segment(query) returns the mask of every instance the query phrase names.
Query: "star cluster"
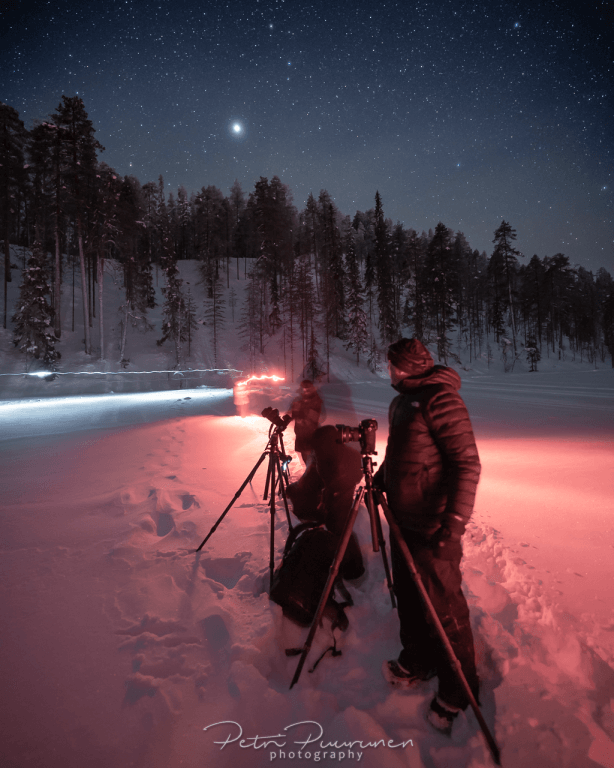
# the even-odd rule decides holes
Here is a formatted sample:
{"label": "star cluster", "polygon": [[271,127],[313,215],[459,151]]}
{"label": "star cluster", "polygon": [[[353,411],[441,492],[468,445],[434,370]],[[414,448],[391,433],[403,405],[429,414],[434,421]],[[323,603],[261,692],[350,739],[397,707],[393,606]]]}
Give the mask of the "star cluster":
{"label": "star cluster", "polygon": [[16,108],[28,127],[54,110],[63,95],[80,95],[106,149],[101,158],[121,173],[135,175],[143,184],[163,175],[168,190],[183,185],[190,192],[213,183],[226,194],[236,178],[248,192],[259,177],[277,175],[290,186],[300,208],[310,192],[328,189],[343,214],[370,209],[377,189],[383,197],[385,215],[421,231],[441,222],[464,233],[472,247],[491,252],[493,232],[504,217],[518,230],[518,246],[527,256],[562,253],[590,268],[614,268],[613,181],[612,10],[607,2],[466,2],[462,0],[402,2],[260,0],[202,3],[185,0],[115,0],[95,5],[82,0],[46,2],[18,3],[0,15],[3,32],[0,49],[1,99]]}

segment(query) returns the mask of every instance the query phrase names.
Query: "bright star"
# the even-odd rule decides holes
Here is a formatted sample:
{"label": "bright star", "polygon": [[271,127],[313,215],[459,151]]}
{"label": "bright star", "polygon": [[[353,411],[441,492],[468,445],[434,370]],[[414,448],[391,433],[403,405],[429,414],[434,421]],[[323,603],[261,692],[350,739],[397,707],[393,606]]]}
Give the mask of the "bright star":
{"label": "bright star", "polygon": [[242,128],[241,124],[237,123],[234,123],[232,127],[232,129],[235,134],[239,134],[242,132]]}

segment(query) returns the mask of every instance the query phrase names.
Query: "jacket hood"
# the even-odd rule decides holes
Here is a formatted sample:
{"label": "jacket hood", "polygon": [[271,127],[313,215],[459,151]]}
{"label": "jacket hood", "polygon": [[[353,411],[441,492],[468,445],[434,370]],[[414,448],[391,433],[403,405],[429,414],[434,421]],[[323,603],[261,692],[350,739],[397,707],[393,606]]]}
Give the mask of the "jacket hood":
{"label": "jacket hood", "polygon": [[437,365],[424,373],[414,376],[410,376],[404,379],[396,385],[392,385],[395,390],[402,394],[423,386],[439,384],[444,384],[456,390],[461,389],[461,380],[459,375],[451,368],[445,366]]}

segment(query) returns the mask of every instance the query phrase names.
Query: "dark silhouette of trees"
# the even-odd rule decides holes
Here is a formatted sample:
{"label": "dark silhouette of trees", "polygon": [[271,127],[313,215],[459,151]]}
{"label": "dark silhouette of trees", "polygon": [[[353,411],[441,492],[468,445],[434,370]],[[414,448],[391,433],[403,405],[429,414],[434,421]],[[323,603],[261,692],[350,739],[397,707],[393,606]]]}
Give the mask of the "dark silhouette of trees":
{"label": "dark silhouette of trees", "polygon": [[[11,278],[10,245],[35,246],[36,254],[23,267],[30,275],[13,322],[26,329],[29,301],[47,300],[46,321],[53,324],[53,345],[62,339],[61,297],[67,266],[78,266],[83,304],[85,351],[91,355],[93,318],[97,316],[101,360],[105,357],[103,285],[105,270],[112,270],[125,292],[118,343],[123,361],[129,326],[146,327],[161,269],[164,301],[160,344],[172,340],[176,366],[180,364],[186,340],[190,355],[196,308],[203,302],[207,330],[212,332],[213,358],[218,360],[225,303],[236,313],[252,366],[258,367],[267,348],[282,351],[292,379],[297,372],[316,377],[327,371],[331,353],[340,346],[373,369],[380,363],[381,349],[401,335],[414,335],[427,343],[436,343],[439,360],[486,357],[490,365],[493,342],[499,346],[510,370],[523,352],[531,368],[547,356],[572,356],[595,364],[614,351],[614,292],[611,275],[603,268],[595,275],[560,253],[520,263],[514,228],[504,219],[494,232],[492,256],[473,250],[462,232],[454,232],[441,222],[432,230],[421,233],[385,218],[381,194],[376,190],[374,208],[344,218],[327,190],[309,195],[301,212],[296,212],[289,187],[278,177],[260,177],[248,195],[236,179],[227,195],[211,184],[193,193],[181,186],[168,195],[162,178],[142,184],[133,177],[123,177],[97,159],[101,148],[81,98],[64,96],[53,115],[26,130],[14,108],[0,103],[0,220],[4,274],[4,322],[7,326],[7,285]],[[198,260],[201,279],[186,299],[178,266],[185,259]],[[47,292],[40,283],[36,300],[32,277],[47,274]],[[236,275],[231,275],[231,260],[236,258]]]}
{"label": "dark silhouette of trees", "polygon": [[0,102],[0,211],[3,241],[4,263],[3,328],[7,328],[7,283],[12,281],[10,255],[10,242],[17,225],[17,218],[16,213],[18,196],[25,183],[24,158],[24,147],[27,135],[24,124],[19,118],[19,113],[13,108],[6,104]]}

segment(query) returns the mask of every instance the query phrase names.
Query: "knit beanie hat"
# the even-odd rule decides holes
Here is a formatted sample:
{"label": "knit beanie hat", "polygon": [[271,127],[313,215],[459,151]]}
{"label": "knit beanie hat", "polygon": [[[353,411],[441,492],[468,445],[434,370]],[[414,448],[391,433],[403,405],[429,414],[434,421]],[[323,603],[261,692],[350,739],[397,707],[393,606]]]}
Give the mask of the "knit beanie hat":
{"label": "knit beanie hat", "polygon": [[416,338],[410,339],[402,338],[388,347],[388,358],[394,367],[402,371],[411,373],[413,375],[419,374],[434,366],[434,362],[432,357],[428,350],[421,341]]}

